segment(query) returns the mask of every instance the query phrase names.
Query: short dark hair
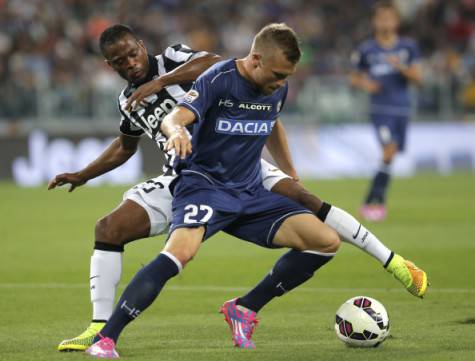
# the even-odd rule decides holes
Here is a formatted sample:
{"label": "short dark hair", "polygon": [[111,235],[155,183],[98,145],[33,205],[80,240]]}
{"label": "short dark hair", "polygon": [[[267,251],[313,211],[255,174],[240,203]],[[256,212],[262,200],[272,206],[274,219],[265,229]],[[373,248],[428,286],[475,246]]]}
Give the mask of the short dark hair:
{"label": "short dark hair", "polygon": [[271,23],[260,30],[258,34],[255,37],[253,46],[258,49],[265,48],[270,43],[281,49],[289,62],[295,64],[300,60],[301,52],[299,45],[299,41],[295,31],[284,23]]}
{"label": "short dark hair", "polygon": [[104,56],[106,47],[113,44],[119,40],[121,40],[124,36],[129,35],[138,40],[138,39],[131,27],[121,24],[116,24],[109,27],[102,32],[100,36],[99,42],[99,46],[101,51]]}
{"label": "short dark hair", "polygon": [[392,10],[399,18],[400,16],[399,10],[392,0],[380,0],[375,3],[372,7],[372,17],[374,17],[379,10]]}

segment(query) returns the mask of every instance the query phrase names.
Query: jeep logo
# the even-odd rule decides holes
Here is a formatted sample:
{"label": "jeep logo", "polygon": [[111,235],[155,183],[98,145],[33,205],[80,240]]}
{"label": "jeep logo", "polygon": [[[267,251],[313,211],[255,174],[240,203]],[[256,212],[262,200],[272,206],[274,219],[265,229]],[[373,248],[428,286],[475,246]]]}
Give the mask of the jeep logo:
{"label": "jeep logo", "polygon": [[159,126],[165,115],[171,112],[177,103],[171,99],[166,99],[158,105],[153,104],[152,106],[147,107],[145,111],[142,112],[142,114],[139,113],[140,122],[142,127],[146,127],[150,133],[155,134]]}

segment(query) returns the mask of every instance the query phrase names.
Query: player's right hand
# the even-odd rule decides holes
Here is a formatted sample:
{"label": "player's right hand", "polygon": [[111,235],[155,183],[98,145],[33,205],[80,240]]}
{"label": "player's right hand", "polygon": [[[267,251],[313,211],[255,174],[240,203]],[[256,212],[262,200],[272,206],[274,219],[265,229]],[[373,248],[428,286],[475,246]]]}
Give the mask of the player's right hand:
{"label": "player's right hand", "polygon": [[368,79],[365,86],[366,89],[369,94],[374,94],[378,93],[381,89],[381,87],[379,83],[373,80]]}
{"label": "player's right hand", "polygon": [[148,82],[138,87],[133,93],[127,100],[125,109],[130,112],[131,111],[135,111],[139,105],[141,106],[145,106],[148,104],[144,99],[151,95],[160,92],[163,88],[161,81],[160,83],[160,78],[153,80]]}
{"label": "player's right hand", "polygon": [[191,140],[187,133],[183,127],[176,129],[170,136],[165,144],[165,151],[174,150],[176,155],[180,157],[180,159],[184,159],[187,155],[191,154],[192,150]]}
{"label": "player's right hand", "polygon": [[53,189],[58,186],[63,186],[61,185],[69,184],[71,185],[68,191],[68,192],[72,192],[75,188],[82,185],[86,183],[86,180],[85,180],[80,176],[76,173],[65,173],[57,175],[48,183],[48,190]]}

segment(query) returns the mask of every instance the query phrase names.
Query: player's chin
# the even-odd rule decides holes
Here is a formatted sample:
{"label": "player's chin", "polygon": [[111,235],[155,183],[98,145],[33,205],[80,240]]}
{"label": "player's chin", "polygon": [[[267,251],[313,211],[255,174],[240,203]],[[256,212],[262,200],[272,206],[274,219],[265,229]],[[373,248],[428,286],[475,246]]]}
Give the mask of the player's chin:
{"label": "player's chin", "polygon": [[137,73],[133,73],[129,75],[129,81],[130,81],[136,84],[139,84],[145,81],[146,75],[144,72],[141,72]]}

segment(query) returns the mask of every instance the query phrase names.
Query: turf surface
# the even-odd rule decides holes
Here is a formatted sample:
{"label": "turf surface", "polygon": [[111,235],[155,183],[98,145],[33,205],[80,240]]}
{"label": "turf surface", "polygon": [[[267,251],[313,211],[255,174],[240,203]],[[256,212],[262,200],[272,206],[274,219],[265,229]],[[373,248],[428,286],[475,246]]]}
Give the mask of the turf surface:
{"label": "turf surface", "polygon": [[[475,174],[460,174],[448,177],[425,176],[395,180],[391,190],[388,220],[382,224],[368,225],[387,245],[424,268],[428,272],[432,285],[427,297],[422,301],[411,296],[371,258],[348,244],[343,245],[337,257],[301,288],[271,303],[260,314],[261,322],[255,334],[256,350],[239,350],[231,348],[230,333],[217,310],[223,301],[243,293],[267,272],[282,251],[261,249],[221,234],[206,242],[198,255],[181,276],[170,282],[155,304],[126,329],[117,347],[122,358],[133,360],[340,360],[475,360],[475,238]],[[0,360],[85,360],[83,353],[60,353],[56,351],[57,344],[64,338],[76,336],[90,321],[88,274],[95,221],[114,207],[125,189],[118,187],[82,188],[68,195],[65,190],[23,189],[0,183]],[[335,309],[346,299],[361,294],[376,298],[387,307],[392,324],[392,336],[378,349],[348,349],[335,338],[333,327]],[[308,186],[323,198],[354,213],[367,185],[365,180],[307,182]],[[122,285],[126,284],[140,267],[154,257],[163,245],[163,237],[139,241],[126,247]]]}

